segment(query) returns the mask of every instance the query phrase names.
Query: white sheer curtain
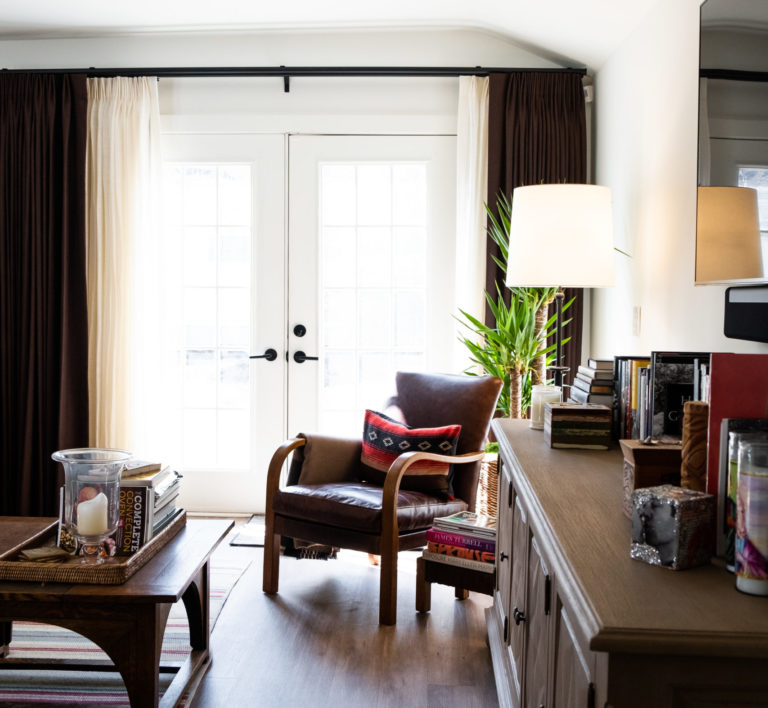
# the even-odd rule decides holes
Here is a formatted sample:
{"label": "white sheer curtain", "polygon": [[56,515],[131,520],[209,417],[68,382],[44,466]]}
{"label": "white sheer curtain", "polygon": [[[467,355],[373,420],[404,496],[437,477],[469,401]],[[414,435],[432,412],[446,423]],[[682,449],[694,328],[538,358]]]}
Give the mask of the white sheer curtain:
{"label": "white sheer curtain", "polygon": [[92,446],[121,447],[142,455],[136,447],[140,433],[135,422],[143,418],[138,414],[146,404],[143,392],[149,383],[137,376],[137,371],[145,371],[155,328],[151,322],[138,322],[140,313],[147,312],[142,303],[152,300],[159,276],[145,264],[155,262],[145,252],[153,247],[156,230],[160,165],[157,79],[153,77],[88,79],[88,130],[86,164],[88,325],[89,333],[89,372],[90,442]]}
{"label": "white sheer curtain", "polygon": [[[461,309],[482,320],[484,313],[484,297],[486,262],[486,217],[485,204],[487,188],[488,158],[488,77],[461,76],[459,80],[459,95],[457,137],[456,289],[455,314]],[[457,341],[454,356],[456,370],[462,371],[470,364],[466,347]],[[459,326],[457,335],[465,336],[470,332]]]}

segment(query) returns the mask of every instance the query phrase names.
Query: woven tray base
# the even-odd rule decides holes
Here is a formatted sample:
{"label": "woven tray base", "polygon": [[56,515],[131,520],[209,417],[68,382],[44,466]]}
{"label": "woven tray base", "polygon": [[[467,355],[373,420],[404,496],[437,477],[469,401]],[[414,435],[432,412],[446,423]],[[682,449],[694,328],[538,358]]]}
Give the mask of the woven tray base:
{"label": "woven tray base", "polygon": [[111,585],[122,584],[161,550],[186,524],[186,511],[182,512],[174,521],[135,553],[124,559],[112,559],[98,565],[83,564],[79,556],[73,556],[72,560],[64,563],[49,565],[25,561],[16,560],[20,551],[27,547],[55,545],[58,524],[54,523],[43,532],[4,554],[0,559],[0,580],[31,582],[53,582],[57,583]]}

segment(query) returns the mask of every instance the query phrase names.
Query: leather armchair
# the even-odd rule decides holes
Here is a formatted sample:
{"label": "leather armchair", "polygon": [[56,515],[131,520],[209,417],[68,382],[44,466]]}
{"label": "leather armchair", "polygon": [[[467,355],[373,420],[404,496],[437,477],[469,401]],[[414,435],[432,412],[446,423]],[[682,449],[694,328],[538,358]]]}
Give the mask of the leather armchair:
{"label": "leather armchair", "polygon": [[[396,379],[397,394],[393,401],[401,410],[409,426],[419,428],[460,424],[462,428],[455,457],[412,451],[400,455],[388,469],[383,486],[358,481],[362,440],[347,440],[318,435],[302,435],[284,442],[273,455],[268,472],[266,503],[263,591],[270,594],[278,592],[280,545],[281,536],[381,555],[379,623],[389,625],[396,623],[398,551],[426,546],[426,534],[434,518],[474,508],[483,448],[502,383],[497,378],[398,372]],[[400,489],[402,479],[412,464],[421,459],[446,460],[454,465],[454,499]],[[281,471],[292,452],[286,486],[280,487]]]}

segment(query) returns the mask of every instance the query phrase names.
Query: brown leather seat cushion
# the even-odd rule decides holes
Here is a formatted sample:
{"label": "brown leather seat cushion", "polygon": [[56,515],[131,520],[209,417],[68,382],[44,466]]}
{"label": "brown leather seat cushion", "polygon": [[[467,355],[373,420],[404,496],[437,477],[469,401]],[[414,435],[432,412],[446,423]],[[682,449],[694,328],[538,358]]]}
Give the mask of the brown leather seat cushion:
{"label": "brown leather seat cushion", "polygon": [[[361,482],[341,482],[316,485],[293,485],[280,490],[275,494],[273,508],[277,514],[347,529],[355,529],[365,533],[381,533],[382,488]],[[420,492],[401,490],[398,495],[398,527],[400,532],[430,528],[434,518],[448,515],[467,509],[467,504],[461,500],[445,501]]]}

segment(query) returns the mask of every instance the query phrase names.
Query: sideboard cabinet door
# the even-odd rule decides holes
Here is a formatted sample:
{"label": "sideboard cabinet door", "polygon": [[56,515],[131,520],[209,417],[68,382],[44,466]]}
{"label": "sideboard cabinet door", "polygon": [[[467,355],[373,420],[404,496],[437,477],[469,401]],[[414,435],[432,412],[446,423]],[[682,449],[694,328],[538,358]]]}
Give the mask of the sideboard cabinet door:
{"label": "sideboard cabinet door", "polygon": [[551,596],[551,584],[547,565],[541,553],[535,537],[531,537],[528,571],[528,588],[525,613],[526,637],[525,681],[525,705],[533,708],[548,705],[549,631],[549,616]]}
{"label": "sideboard cabinet door", "polygon": [[519,706],[523,695],[523,665],[527,627],[524,619],[526,604],[527,577],[529,541],[529,530],[527,514],[518,495],[514,501],[513,522],[512,557],[512,572],[510,592],[509,646],[510,658],[515,683],[514,689]]}
{"label": "sideboard cabinet door", "polygon": [[559,708],[595,708],[593,679],[594,663],[592,653],[584,649],[578,638],[573,622],[567,610],[556,595],[555,599],[556,617],[554,659],[554,707]]}

